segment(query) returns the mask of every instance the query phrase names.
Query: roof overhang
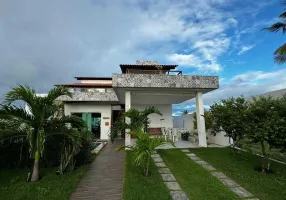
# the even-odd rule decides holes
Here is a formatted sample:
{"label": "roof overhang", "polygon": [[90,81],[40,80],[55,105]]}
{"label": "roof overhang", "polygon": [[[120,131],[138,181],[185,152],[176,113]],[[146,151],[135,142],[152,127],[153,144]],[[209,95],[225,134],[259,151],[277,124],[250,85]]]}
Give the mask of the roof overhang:
{"label": "roof overhang", "polygon": [[125,100],[125,92],[130,90],[131,94],[131,104],[177,104],[186,101],[195,97],[197,92],[207,93],[218,88],[219,87],[218,76],[186,76],[188,75],[180,76],[165,76],[145,74],[113,74],[113,88],[116,93],[120,103],[124,104]]}
{"label": "roof overhang", "polygon": [[112,80],[112,77],[74,77],[75,79],[80,80]]}
{"label": "roof overhang", "polygon": [[71,84],[58,84],[54,86],[58,86],[69,87],[74,88],[112,88],[112,84],[108,84],[94,83],[75,83]]}

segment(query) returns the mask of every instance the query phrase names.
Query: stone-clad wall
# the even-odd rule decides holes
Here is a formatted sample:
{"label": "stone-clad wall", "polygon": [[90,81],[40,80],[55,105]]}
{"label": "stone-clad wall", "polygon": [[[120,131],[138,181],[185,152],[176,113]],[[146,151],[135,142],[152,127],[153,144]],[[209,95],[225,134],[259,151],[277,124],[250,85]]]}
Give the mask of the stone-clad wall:
{"label": "stone-clad wall", "polygon": [[96,101],[113,102],[118,102],[118,99],[116,94],[114,93],[116,92],[105,92],[107,93],[99,92],[81,92],[75,91],[77,92],[73,92],[73,94],[72,98],[71,98],[67,96],[62,96],[57,99],[57,100],[64,101]]}
{"label": "stone-clad wall", "polygon": [[187,76],[189,75],[176,76],[168,75],[170,76],[162,75],[140,74],[113,74],[112,79],[113,88],[114,87],[141,87],[170,88],[204,88],[215,89],[219,87],[219,81],[217,76]]}

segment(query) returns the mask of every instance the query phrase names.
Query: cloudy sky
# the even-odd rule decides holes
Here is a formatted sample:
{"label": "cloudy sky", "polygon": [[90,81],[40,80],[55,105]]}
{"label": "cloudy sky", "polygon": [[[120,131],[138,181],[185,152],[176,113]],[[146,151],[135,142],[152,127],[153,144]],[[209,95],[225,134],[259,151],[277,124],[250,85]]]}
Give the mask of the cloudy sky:
{"label": "cloudy sky", "polygon": [[[151,0],[51,0],[47,1],[35,0],[0,0],[0,98],[16,83],[32,85],[39,93],[46,93],[54,84],[74,82],[73,76],[109,76],[113,73],[120,72],[119,63],[134,63],[138,60],[156,60],[164,64],[177,64],[184,74],[220,75],[220,89],[208,94],[204,95],[205,104],[209,105],[220,99],[232,96],[257,94],[286,87],[286,65],[274,65],[272,56],[275,49],[285,41],[281,33],[274,34],[260,30],[277,21],[277,17],[283,10],[279,0],[262,0],[258,1],[248,0],[168,0],[161,1]],[[174,107],[174,112],[179,113],[185,109],[193,110],[192,101]]]}

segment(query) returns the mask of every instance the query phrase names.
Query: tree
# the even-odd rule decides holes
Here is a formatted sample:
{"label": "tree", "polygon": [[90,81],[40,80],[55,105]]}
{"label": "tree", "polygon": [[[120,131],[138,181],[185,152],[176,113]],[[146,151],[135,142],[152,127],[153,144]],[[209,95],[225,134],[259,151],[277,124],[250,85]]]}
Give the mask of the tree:
{"label": "tree", "polygon": [[[152,154],[155,152],[155,148],[167,142],[161,137],[151,137],[151,134],[148,129],[150,122],[148,118],[149,115],[154,113],[162,115],[160,111],[155,107],[153,106],[145,108],[142,112],[135,108],[130,109],[121,116],[125,117],[129,117],[131,119],[131,123],[127,124],[124,120],[120,119],[118,120],[121,122],[119,126],[122,131],[122,121],[124,124],[124,128],[132,130],[127,134],[129,134],[137,139],[133,145],[124,145],[116,148],[116,152],[126,148],[130,150],[133,155],[133,164],[137,166],[144,165],[144,176],[149,176],[149,167],[151,159]],[[174,145],[173,141],[168,140],[172,145]]]}
{"label": "tree", "polygon": [[135,130],[139,128],[139,129],[143,129],[144,132],[147,132],[149,127],[150,122],[148,116],[151,114],[155,114],[162,115],[162,113],[154,106],[149,106],[151,107],[146,107],[143,111],[139,111],[139,110],[135,108],[131,108],[126,112],[122,115],[125,117],[127,117],[131,119],[131,123],[130,124],[126,124],[127,128],[131,130]]}
{"label": "tree", "polygon": [[[206,130],[212,129],[213,127],[213,117],[211,112],[206,110],[204,110],[204,112],[205,126]],[[197,124],[196,111],[193,116],[194,129],[197,129]]]}
{"label": "tree", "polygon": [[190,112],[188,110],[184,110],[183,113],[183,115],[186,115]]}
{"label": "tree", "polygon": [[252,143],[259,143],[261,148],[261,152],[263,157],[261,167],[261,171],[265,172],[268,159],[269,151],[274,147],[279,147],[284,141],[285,136],[281,138],[281,130],[285,128],[285,119],[281,119],[279,115],[278,104],[279,106],[280,99],[274,99],[270,97],[265,97],[253,98],[253,101],[249,105],[246,115],[247,117],[244,124],[243,124],[246,128],[245,132],[247,139]]}
{"label": "tree", "polygon": [[[281,30],[282,30],[282,34],[285,34],[286,32],[286,12],[284,8],[284,12],[278,17],[281,19],[281,22],[278,22],[269,27],[268,27],[263,30],[268,30],[268,31],[276,33],[277,32]],[[286,43],[285,43],[277,49],[274,53],[274,61],[279,64],[282,64],[286,62]],[[286,5],[286,1],[283,1],[282,3],[285,7]]]}
{"label": "tree", "polygon": [[[31,181],[37,181],[39,178],[39,162],[44,149],[46,138],[57,134],[63,135],[71,141],[72,147],[71,152],[74,154],[78,152],[81,146],[81,136],[77,129],[78,128],[84,128],[85,124],[83,120],[75,116],[64,116],[60,108],[61,106],[55,101],[59,96],[66,95],[71,96],[71,94],[67,88],[59,87],[51,89],[46,97],[37,96],[35,90],[28,86],[19,85],[16,87],[12,88],[12,90],[6,94],[4,104],[1,105],[0,112],[0,141],[18,137],[28,139],[30,153],[34,158],[34,163]],[[23,101],[28,107],[31,113],[29,113],[20,105],[15,105],[15,101]]]}
{"label": "tree", "polygon": [[233,139],[233,147],[237,146],[239,141],[244,137],[245,127],[244,125],[243,127],[243,122],[245,122],[246,116],[246,112],[248,105],[243,97],[239,97],[235,98],[231,98],[224,100],[223,99],[220,103],[216,103],[212,105],[210,110],[212,115],[213,123],[212,128],[214,132],[226,131],[226,136],[227,136]]}
{"label": "tree", "polygon": [[[148,132],[149,124],[150,122],[148,116],[151,114],[155,114],[162,115],[162,113],[154,106],[149,106],[151,107],[146,107],[143,111],[139,111],[139,110],[135,108],[131,108],[126,112],[121,115],[113,125],[110,131],[110,132],[109,136],[112,142],[113,142],[118,133],[122,133],[126,129],[134,130],[139,129],[143,129],[144,132]],[[125,121],[125,117],[127,117],[131,119],[131,123],[130,124],[126,124]]]}

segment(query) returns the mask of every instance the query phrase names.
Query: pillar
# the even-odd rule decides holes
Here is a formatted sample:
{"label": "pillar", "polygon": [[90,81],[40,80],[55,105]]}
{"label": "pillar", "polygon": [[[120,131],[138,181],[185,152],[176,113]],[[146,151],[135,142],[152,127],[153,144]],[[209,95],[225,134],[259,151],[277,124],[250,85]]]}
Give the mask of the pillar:
{"label": "pillar", "polygon": [[[125,112],[127,112],[131,107],[131,93],[130,91],[126,91],[125,94]],[[126,129],[125,132],[125,145],[131,145],[131,136],[128,134],[127,134],[130,130],[131,129]],[[125,121],[128,124],[130,124],[131,120],[128,116],[127,118],[126,116]]]}
{"label": "pillar", "polygon": [[206,132],[205,127],[204,110],[203,103],[202,92],[197,92],[196,95],[196,113],[197,127],[199,142],[199,146],[202,147],[207,147]]}

